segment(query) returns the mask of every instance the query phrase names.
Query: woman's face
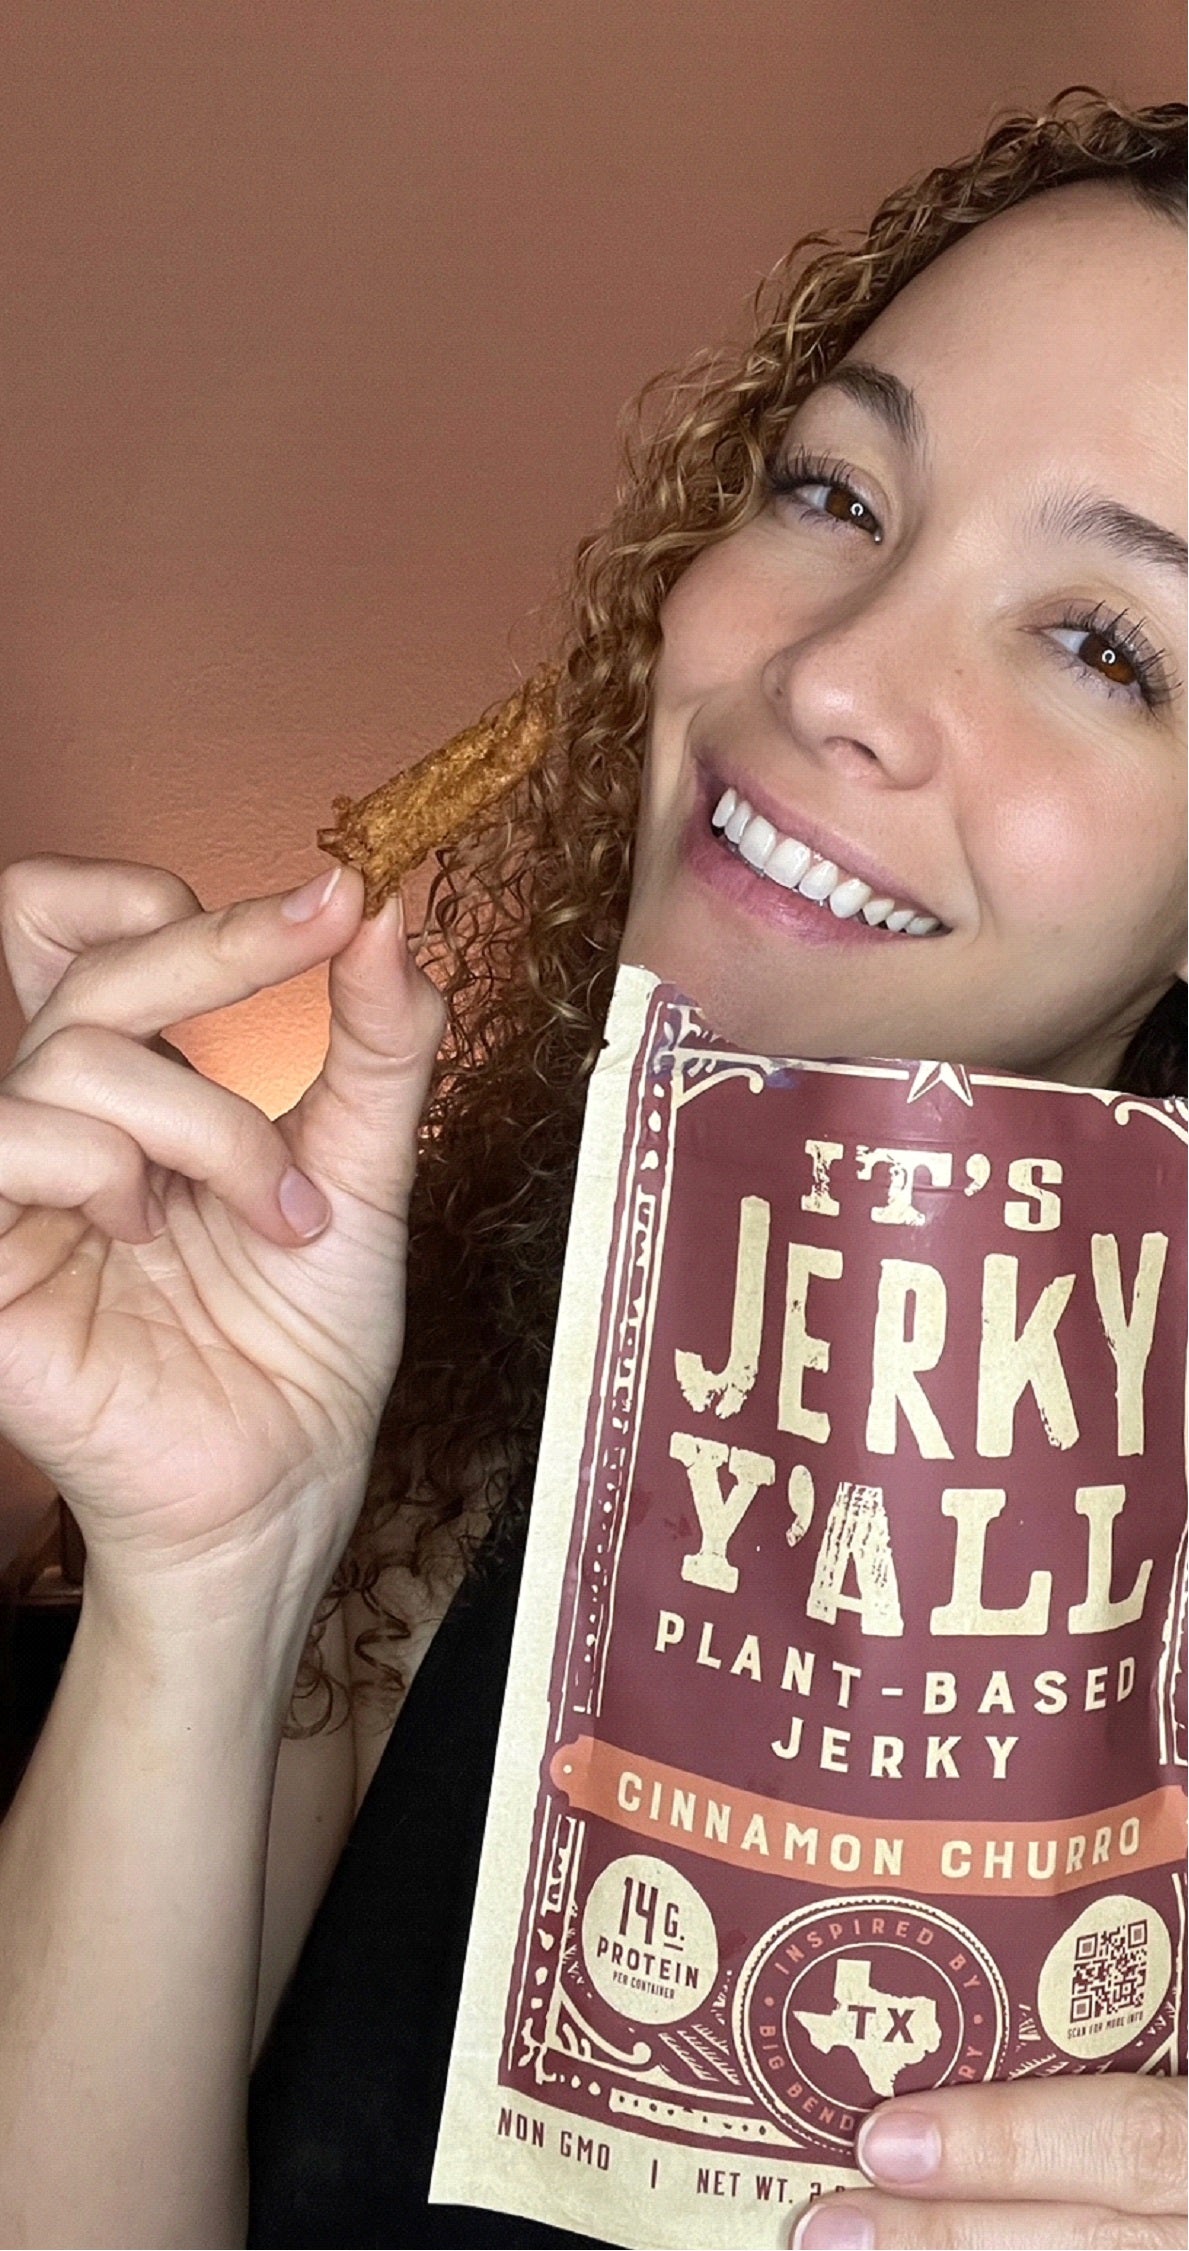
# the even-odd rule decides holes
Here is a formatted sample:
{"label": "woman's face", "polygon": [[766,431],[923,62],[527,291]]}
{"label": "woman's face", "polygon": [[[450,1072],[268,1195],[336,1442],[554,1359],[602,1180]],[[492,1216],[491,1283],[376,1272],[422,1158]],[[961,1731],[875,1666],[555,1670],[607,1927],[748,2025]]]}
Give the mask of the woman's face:
{"label": "woman's face", "polygon": [[[702,553],[674,586],[662,609],[633,887],[621,955],[680,985],[722,1035],[762,1051],[936,1058],[1109,1087],[1132,1032],[1177,974],[1185,975],[1185,580],[1173,537],[1139,536],[1120,509],[1185,538],[1183,231],[1108,185],[1076,183],[979,225],[903,289],[841,364],[877,370],[886,381],[821,385],[792,418],[781,450],[826,458],[740,530]],[[939,919],[932,933],[895,932],[788,887],[830,880],[820,860],[872,881],[865,904],[889,896]],[[712,825],[727,786],[760,817],[733,843]],[[805,875],[796,842],[816,848]]]}

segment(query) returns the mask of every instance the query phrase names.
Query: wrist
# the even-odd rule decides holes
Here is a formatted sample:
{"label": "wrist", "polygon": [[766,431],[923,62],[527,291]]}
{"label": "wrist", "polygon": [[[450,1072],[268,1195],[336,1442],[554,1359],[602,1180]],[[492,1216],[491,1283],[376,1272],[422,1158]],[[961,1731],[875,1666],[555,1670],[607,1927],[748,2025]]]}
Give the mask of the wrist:
{"label": "wrist", "polygon": [[257,1557],[249,1570],[243,1558],[226,1554],[135,1572],[113,1568],[110,1557],[87,1555],[78,1632],[93,1661],[127,1679],[136,1693],[184,1710],[191,1698],[209,1710],[213,1701],[225,1712],[266,1719],[279,1732],[314,1615],[331,1575],[335,1558],[322,1556],[312,1565],[264,1572]]}

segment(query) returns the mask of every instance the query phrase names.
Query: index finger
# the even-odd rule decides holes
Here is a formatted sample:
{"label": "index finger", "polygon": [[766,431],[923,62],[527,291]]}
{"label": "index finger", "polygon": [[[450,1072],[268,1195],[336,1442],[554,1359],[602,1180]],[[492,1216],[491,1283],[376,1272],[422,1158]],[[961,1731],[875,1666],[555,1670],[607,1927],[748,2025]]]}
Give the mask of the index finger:
{"label": "index finger", "polygon": [[[355,870],[337,869],[335,889],[323,913],[294,921],[286,917],[287,894],[237,900],[218,910],[188,909],[179,901],[173,914],[151,915],[151,893],[141,905],[142,927],[121,937],[100,939],[82,957],[76,954],[27,1029],[14,1061],[25,1061],[52,1033],[78,1023],[99,1024],[148,1043],[167,1026],[225,1008],[296,976],[341,949],[357,927],[364,885]],[[157,875],[166,871],[140,870],[141,875]]]}
{"label": "index finger", "polygon": [[856,2161],[874,2184],[891,2190],[912,2188],[913,2197],[1101,2204],[1126,2212],[1164,2215],[1185,2211],[1186,2081],[1119,2073],[1060,2076],[938,2090],[882,2103],[865,2121],[856,2142]]}
{"label": "index finger", "polygon": [[45,1004],[69,967],[88,948],[142,935],[204,911],[193,889],[172,871],[151,865],[47,853],[29,856],[0,870],[0,937],[12,984],[27,1024]]}

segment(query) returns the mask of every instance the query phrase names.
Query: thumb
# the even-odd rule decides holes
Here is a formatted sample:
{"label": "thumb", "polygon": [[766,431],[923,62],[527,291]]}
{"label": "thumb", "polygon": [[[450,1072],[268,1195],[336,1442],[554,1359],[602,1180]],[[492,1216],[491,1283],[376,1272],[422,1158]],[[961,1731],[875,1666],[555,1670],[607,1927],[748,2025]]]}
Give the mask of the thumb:
{"label": "thumb", "polygon": [[447,1022],[447,1011],[435,984],[415,965],[408,947],[402,898],[398,894],[372,919],[362,919],[349,941],[329,960],[330,1033],[322,1070],[284,1120],[285,1135],[297,1165],[326,1190],[339,1189],[390,1215],[404,1217],[415,1168],[418,1126],[433,1066]]}

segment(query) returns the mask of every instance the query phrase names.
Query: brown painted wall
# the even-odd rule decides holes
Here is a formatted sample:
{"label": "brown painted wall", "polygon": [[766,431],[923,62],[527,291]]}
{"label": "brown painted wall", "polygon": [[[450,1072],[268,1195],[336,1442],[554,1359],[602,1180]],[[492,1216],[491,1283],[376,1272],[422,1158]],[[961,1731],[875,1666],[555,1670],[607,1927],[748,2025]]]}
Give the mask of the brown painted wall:
{"label": "brown painted wall", "polygon": [[[881,196],[918,168],[964,153],[1002,107],[1035,107],[1076,81],[1137,104],[1185,96],[1185,18],[1166,0],[251,0],[3,0],[0,50],[0,865],[40,849],[166,864],[210,905],[295,882],[321,864],[312,840],[336,790],[359,794],[465,721],[535,656],[535,612],[613,491],[616,412],[649,374],[739,326],[753,287],[801,231],[862,223]],[[183,1044],[203,1068],[276,1115],[318,1070],[325,1035],[325,971],[292,986],[186,1028]],[[0,966],[0,1071],[22,1026]]]}

